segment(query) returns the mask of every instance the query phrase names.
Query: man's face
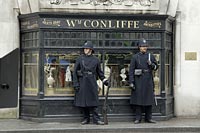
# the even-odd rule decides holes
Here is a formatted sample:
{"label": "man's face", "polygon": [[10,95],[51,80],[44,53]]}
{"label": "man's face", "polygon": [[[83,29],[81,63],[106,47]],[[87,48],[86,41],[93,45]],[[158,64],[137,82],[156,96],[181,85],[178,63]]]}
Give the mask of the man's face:
{"label": "man's face", "polygon": [[84,48],[84,54],[89,55],[91,55],[92,51],[92,50],[88,48]]}
{"label": "man's face", "polygon": [[147,46],[142,46],[140,47],[139,48],[140,52],[145,53],[146,53],[147,49]]}

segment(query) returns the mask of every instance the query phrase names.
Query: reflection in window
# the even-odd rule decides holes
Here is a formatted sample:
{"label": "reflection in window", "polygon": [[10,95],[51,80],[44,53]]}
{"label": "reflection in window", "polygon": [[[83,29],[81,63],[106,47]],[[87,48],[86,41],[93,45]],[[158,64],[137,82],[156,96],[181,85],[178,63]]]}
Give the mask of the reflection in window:
{"label": "reflection in window", "polygon": [[22,81],[22,95],[37,95],[38,91],[38,53],[24,53],[23,56],[23,63],[22,72],[23,76]]}

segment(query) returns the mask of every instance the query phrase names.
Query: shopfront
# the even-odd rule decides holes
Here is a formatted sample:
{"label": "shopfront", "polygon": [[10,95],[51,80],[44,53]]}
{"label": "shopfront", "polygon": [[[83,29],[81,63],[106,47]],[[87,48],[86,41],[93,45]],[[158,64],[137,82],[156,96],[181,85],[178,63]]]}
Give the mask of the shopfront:
{"label": "shopfront", "polygon": [[[94,44],[95,54],[100,60],[106,76],[108,76],[112,67],[111,78],[111,86],[109,94],[109,100],[108,119],[114,121],[123,121],[132,120],[134,116],[134,112],[129,103],[130,89],[128,85],[128,76],[129,66],[132,55],[138,52],[137,41],[142,38],[148,39],[149,45],[149,51],[154,54],[159,64],[159,70],[154,73],[155,92],[158,105],[153,107],[153,118],[162,120],[170,118],[174,115],[173,79],[174,33],[174,19],[166,15],[121,15],[89,14],[75,14],[53,13],[35,13],[27,15],[22,15],[19,17],[20,23],[20,34],[21,38],[20,43],[21,67],[20,104],[20,118],[33,120],[44,121],[49,119],[59,121],[63,120],[70,121],[78,121],[81,117],[81,112],[77,108],[73,106],[74,96],[74,92],[72,84],[73,80],[72,74],[76,58],[82,53],[81,48],[85,41],[90,40]],[[98,80],[100,101],[99,112],[101,115],[101,109],[106,91],[106,87],[103,87],[102,82]]]}

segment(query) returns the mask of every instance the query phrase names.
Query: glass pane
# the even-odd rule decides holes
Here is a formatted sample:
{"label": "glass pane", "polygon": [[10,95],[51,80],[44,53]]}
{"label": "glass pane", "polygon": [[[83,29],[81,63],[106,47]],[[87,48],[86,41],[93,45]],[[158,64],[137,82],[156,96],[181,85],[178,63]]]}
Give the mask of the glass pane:
{"label": "glass pane", "polygon": [[85,41],[85,39],[83,40],[74,39],[72,40],[71,38],[71,46],[83,46],[83,45]]}
{"label": "glass pane", "polygon": [[131,41],[131,46],[133,47],[137,47],[137,41]]}
{"label": "glass pane", "polygon": [[143,33],[143,38],[148,39],[148,33]]}
{"label": "glass pane", "polygon": [[167,52],[166,51],[165,65],[165,86],[166,92],[167,94],[171,94],[171,87],[172,81],[169,79],[171,79],[172,69],[171,70],[172,66],[170,63],[171,63],[170,59],[171,61],[171,53]]}
{"label": "glass pane", "polygon": [[[80,54],[77,52],[73,52],[69,53],[65,53],[61,54],[53,53],[46,53],[45,56],[45,63],[44,70],[45,74],[44,83],[45,96],[72,96],[74,95],[73,82],[72,84],[73,77],[72,79],[73,74],[74,66],[76,60]],[[99,88],[99,95],[102,95],[102,83],[101,81],[97,81]],[[95,57],[96,55],[99,59],[103,59],[101,57],[101,54],[97,54],[96,52]]]}
{"label": "glass pane", "polygon": [[[103,83],[102,82],[98,77],[97,82],[98,88],[98,92],[99,94],[97,95],[102,96],[103,92]],[[95,52],[94,55],[95,57],[96,55],[97,59],[98,57],[101,63],[101,68],[103,72],[103,63],[102,58],[103,60],[102,55],[102,54],[98,52]],[[108,76],[104,75],[107,77],[110,77]]]}
{"label": "glass pane", "polygon": [[160,64],[160,54],[154,53],[154,55],[156,59],[158,62],[159,67],[157,71],[154,71],[153,75],[154,73],[154,81],[155,89],[154,87],[155,93],[155,95],[160,95],[161,90],[160,85],[160,71],[161,73],[160,69],[161,71]]}
{"label": "glass pane", "polygon": [[130,38],[129,35],[131,34],[127,33],[123,33],[123,38],[121,39],[129,39]]}
{"label": "glass pane", "polygon": [[97,37],[96,32],[91,32],[91,38],[96,39]]}
{"label": "glass pane", "polygon": [[94,40],[93,39],[92,43],[94,47],[99,47],[97,46],[102,45],[98,42],[100,41]]}
{"label": "glass pane", "polygon": [[130,33],[130,39],[136,39],[136,33]]}
{"label": "glass pane", "polygon": [[[105,68],[104,66],[105,71],[105,75],[107,75],[107,78],[109,74],[112,67],[111,78],[111,86],[109,94],[112,95],[130,95],[131,91],[129,87],[128,78],[129,78],[128,76],[129,66],[132,55],[132,53],[107,53],[105,59]],[[106,92],[105,90],[104,92]]]}
{"label": "glass pane", "polygon": [[171,46],[172,42],[172,38],[170,34],[166,34],[166,41],[165,45],[166,43],[165,48],[166,48],[170,50],[172,45]]}
{"label": "glass pane", "polygon": [[148,40],[149,47],[161,47],[161,40]]}
{"label": "glass pane", "polygon": [[75,61],[79,54],[77,53],[72,52],[70,53],[64,53],[60,54],[54,53],[47,53],[45,54],[44,69],[45,73],[44,77],[44,84],[45,96],[72,96],[74,95],[74,91],[72,81],[72,77],[73,69]]}
{"label": "glass pane", "polygon": [[47,39],[51,37],[51,36],[50,32],[44,32],[44,38],[48,38]]}
{"label": "glass pane", "polygon": [[91,38],[90,32],[84,32],[83,34],[83,38],[87,39],[90,38]]}
{"label": "glass pane", "polygon": [[135,35],[136,39],[140,39],[144,37],[143,36],[142,33],[135,33]]}
{"label": "glass pane", "polygon": [[39,33],[37,32],[29,32],[31,33],[26,33],[22,34],[21,40],[22,38],[21,42],[22,40],[22,48],[34,48],[39,46]]}
{"label": "glass pane", "polygon": [[82,32],[71,32],[71,38],[82,38]]}
{"label": "glass pane", "polygon": [[22,82],[22,95],[37,95],[38,91],[38,53],[24,53],[23,56],[23,60],[22,75],[23,75]]}
{"label": "glass pane", "polygon": [[64,32],[64,38],[70,38],[70,32]]}
{"label": "glass pane", "polygon": [[73,46],[70,42],[70,40],[65,39],[64,42],[64,46]]}

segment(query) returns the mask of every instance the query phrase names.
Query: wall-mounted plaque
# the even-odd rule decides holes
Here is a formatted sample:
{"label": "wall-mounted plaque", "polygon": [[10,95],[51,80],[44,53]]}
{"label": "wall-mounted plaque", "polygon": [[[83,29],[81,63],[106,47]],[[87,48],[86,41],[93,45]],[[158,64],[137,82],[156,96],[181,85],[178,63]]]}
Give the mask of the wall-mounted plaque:
{"label": "wall-mounted plaque", "polygon": [[185,52],[185,60],[197,60],[197,52]]}

